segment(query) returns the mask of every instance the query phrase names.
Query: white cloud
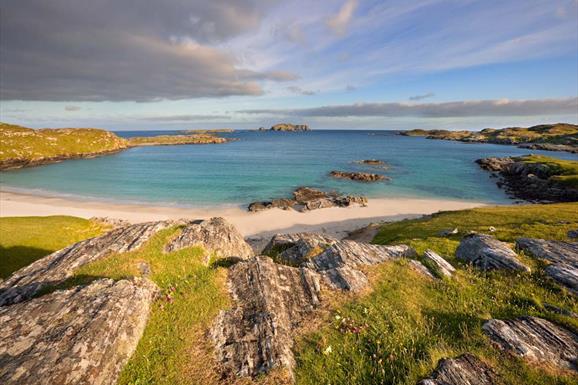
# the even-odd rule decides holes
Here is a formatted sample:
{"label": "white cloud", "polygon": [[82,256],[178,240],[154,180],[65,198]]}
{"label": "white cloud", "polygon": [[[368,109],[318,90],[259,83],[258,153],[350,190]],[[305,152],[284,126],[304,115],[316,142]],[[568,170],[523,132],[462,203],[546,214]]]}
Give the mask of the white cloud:
{"label": "white cloud", "polygon": [[357,0],[347,0],[342,6],[337,14],[331,17],[327,21],[327,26],[337,35],[341,36],[345,34],[353,16],[358,4]]}

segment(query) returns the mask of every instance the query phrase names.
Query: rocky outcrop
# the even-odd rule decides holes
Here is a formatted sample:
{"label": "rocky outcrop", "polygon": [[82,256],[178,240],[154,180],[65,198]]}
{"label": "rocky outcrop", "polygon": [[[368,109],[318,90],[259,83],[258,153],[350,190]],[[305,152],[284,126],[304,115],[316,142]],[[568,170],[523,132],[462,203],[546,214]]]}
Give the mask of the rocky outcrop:
{"label": "rocky outcrop", "polygon": [[562,263],[555,263],[545,268],[545,273],[553,279],[564,286],[571,290],[573,293],[578,294],[578,268],[574,266]]}
{"label": "rocky outcrop", "polygon": [[4,281],[0,283],[0,306],[21,302],[32,297],[44,287],[60,283],[72,275],[75,270],[84,265],[114,253],[123,253],[138,249],[157,232],[170,226],[172,222],[166,221],[137,224],[118,228],[102,236],[82,241],[61,250],[55,252],[17,271]]}
{"label": "rocky outcrop", "polygon": [[381,160],[375,159],[367,159],[363,160],[359,160],[354,162],[361,165],[374,167],[376,168],[387,169],[388,167],[387,163]]}
{"label": "rocky outcrop", "polygon": [[436,369],[430,377],[419,382],[418,385],[501,385],[502,383],[498,378],[495,372],[490,367],[475,356],[469,353],[466,353],[456,358],[440,360]]}
{"label": "rocky outcrop", "polygon": [[578,243],[573,243],[560,241],[529,238],[520,238],[516,240],[516,247],[520,250],[522,250],[528,254],[537,258],[546,260],[551,262],[568,264],[578,268]]}
{"label": "rocky outcrop", "polygon": [[299,187],[293,193],[293,199],[289,198],[275,199],[271,201],[262,201],[250,203],[247,210],[255,212],[273,208],[290,209],[294,209],[300,211],[307,211],[325,208],[336,207],[367,206],[367,198],[362,196],[340,195],[334,192],[325,192],[317,189],[306,187]]}
{"label": "rocky outcrop", "polygon": [[302,124],[280,123],[274,125],[269,129],[272,131],[286,131],[291,132],[306,131],[310,131],[309,125],[303,124]]}
{"label": "rocky outcrop", "polygon": [[521,148],[534,150],[555,151],[563,151],[573,153],[578,153],[578,145],[559,144],[545,143],[523,143],[517,146]]}
{"label": "rocky outcrop", "polygon": [[464,237],[460,243],[456,251],[457,258],[470,263],[483,270],[488,270],[503,269],[527,272],[531,270],[519,260],[516,253],[512,250],[508,244],[500,241],[491,236],[482,234],[471,234]]}
{"label": "rocky outcrop", "polygon": [[563,202],[578,201],[578,189],[569,184],[564,183],[557,179],[559,169],[540,162],[526,161],[527,157],[514,158],[508,157],[506,158],[488,158],[475,160],[481,168],[493,172],[493,175],[499,177],[498,186],[505,188],[507,193],[513,197],[533,202]]}
{"label": "rocky outcrop", "polygon": [[277,367],[283,367],[291,370],[295,364],[292,352],[294,330],[298,328],[304,318],[319,306],[319,276],[307,268],[297,268],[277,264],[267,257],[259,256],[235,265],[229,270],[229,283],[234,304],[232,309],[219,314],[210,333],[213,340],[218,361],[222,364],[226,372],[240,376],[255,376]]}
{"label": "rocky outcrop", "polygon": [[208,220],[194,221],[187,224],[178,235],[165,246],[165,251],[170,252],[194,246],[202,247],[206,253],[205,260],[208,262],[212,257],[221,258],[234,258],[245,259],[253,256],[253,250],[236,228],[224,219],[219,217],[215,217]]}
{"label": "rocky outcrop", "polygon": [[425,252],[423,257],[425,262],[433,267],[436,272],[440,275],[444,277],[451,277],[455,271],[455,268],[442,257],[438,254],[433,251],[428,249]]}
{"label": "rocky outcrop", "polygon": [[493,319],[486,322],[483,326],[484,331],[499,348],[519,356],[528,361],[561,369],[577,370],[576,364],[578,357],[578,335],[571,331],[546,320],[535,317],[521,317],[510,320],[503,320]]}
{"label": "rocky outcrop", "polygon": [[263,254],[268,255],[275,258],[275,260],[287,265],[298,266],[324,251],[324,249],[339,241],[335,238],[315,233],[297,233],[295,234],[278,234],[274,235],[264,249]]}
{"label": "rocky outcrop", "polygon": [[130,224],[131,223],[123,219],[108,217],[91,217],[90,220],[94,222],[100,223],[110,227],[115,228],[129,226]]}
{"label": "rocky outcrop", "polygon": [[210,332],[215,345],[216,356],[226,372],[240,376],[255,376],[277,367],[284,367],[291,371],[295,364],[292,352],[293,336],[302,323],[321,303],[320,291],[323,281],[328,289],[357,290],[368,284],[367,276],[357,268],[362,266],[415,255],[415,251],[406,245],[384,246],[363,244],[352,241],[338,241],[332,238],[313,234],[279,234],[274,237],[265,249],[277,259],[290,262],[293,266],[276,263],[269,257],[258,256],[236,264],[229,270],[229,285],[234,304],[232,309],[220,313]]}
{"label": "rocky outcrop", "polygon": [[348,179],[353,181],[364,182],[374,182],[382,180],[389,180],[390,178],[384,176],[379,174],[362,172],[353,172],[337,171],[335,170],[330,172],[330,176],[340,179]]}
{"label": "rocky outcrop", "polygon": [[134,351],[145,327],[151,305],[159,288],[148,280],[136,279],[115,281],[108,279],[101,279],[93,282],[87,286],[54,292],[26,302],[0,308],[0,383],[7,385],[25,384],[46,385],[60,384],[65,385],[79,384],[112,385],[116,383],[121,370]]}

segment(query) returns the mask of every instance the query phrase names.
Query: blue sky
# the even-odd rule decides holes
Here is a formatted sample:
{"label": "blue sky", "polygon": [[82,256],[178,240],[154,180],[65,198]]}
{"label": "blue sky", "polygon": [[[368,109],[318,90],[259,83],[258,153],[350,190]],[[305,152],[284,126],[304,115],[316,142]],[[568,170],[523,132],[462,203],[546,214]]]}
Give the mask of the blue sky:
{"label": "blue sky", "polygon": [[111,129],[179,129],[213,127],[254,128],[282,121],[308,123],[314,128],[342,128],[401,129],[421,128],[476,129],[561,121],[578,123],[578,0],[433,0],[411,1],[330,0],[322,1],[195,1],[161,0],[145,5],[136,13],[130,0],[68,1],[23,0],[2,3],[0,53],[1,120],[36,127],[90,126]]}

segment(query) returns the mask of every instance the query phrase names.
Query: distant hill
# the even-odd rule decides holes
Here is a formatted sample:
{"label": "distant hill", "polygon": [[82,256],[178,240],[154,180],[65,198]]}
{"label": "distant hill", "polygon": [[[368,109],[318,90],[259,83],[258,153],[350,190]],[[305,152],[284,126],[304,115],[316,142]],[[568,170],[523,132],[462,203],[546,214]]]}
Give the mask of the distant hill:
{"label": "distant hill", "polygon": [[[306,131],[310,131],[309,125],[303,124],[302,124],[280,123],[272,126],[269,130],[274,131],[287,131],[291,132]],[[260,127],[258,131],[265,131],[266,129],[264,127]]]}

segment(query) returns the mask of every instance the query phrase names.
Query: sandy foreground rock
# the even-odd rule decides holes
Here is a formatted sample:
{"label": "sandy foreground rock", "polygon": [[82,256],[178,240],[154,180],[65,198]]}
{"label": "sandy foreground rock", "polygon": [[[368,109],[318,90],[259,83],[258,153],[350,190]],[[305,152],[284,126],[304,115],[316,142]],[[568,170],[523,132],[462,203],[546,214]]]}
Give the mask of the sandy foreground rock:
{"label": "sandy foreground rock", "polygon": [[137,224],[112,230],[104,235],[79,242],[61,250],[55,252],[17,271],[0,284],[0,306],[17,303],[30,298],[40,291],[44,287],[60,283],[71,276],[75,270],[82,266],[111,254],[129,252],[137,249],[141,246],[160,230],[167,228],[175,223],[168,221]]}
{"label": "sandy foreground rock", "polygon": [[0,308],[0,383],[7,385],[17,384],[54,385],[80,384],[109,385],[115,384],[121,370],[133,353],[144,330],[151,305],[158,291],[157,286],[149,280],[135,278],[131,280],[114,281],[110,279],[101,279],[93,282],[87,286],[54,292],[25,302]]}
{"label": "sandy foreground rock", "polygon": [[440,360],[436,369],[432,374],[430,378],[425,379],[419,382],[418,385],[500,385],[503,383],[498,380],[496,373],[490,367],[475,356],[469,353],[466,353],[456,358]]}
{"label": "sandy foreground rock", "polygon": [[491,319],[482,326],[484,331],[498,347],[521,357],[528,361],[543,364],[560,369],[577,370],[576,363],[578,356],[578,335],[571,331],[541,318],[527,316],[509,320]]}
{"label": "sandy foreground rock", "polygon": [[508,244],[500,241],[491,236],[482,234],[472,234],[464,237],[456,251],[457,258],[470,263],[483,270],[490,270],[503,269],[527,272],[531,270],[519,260],[516,253],[512,250]]}

